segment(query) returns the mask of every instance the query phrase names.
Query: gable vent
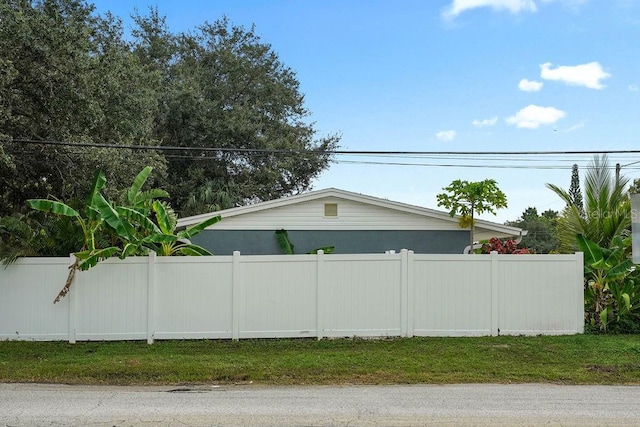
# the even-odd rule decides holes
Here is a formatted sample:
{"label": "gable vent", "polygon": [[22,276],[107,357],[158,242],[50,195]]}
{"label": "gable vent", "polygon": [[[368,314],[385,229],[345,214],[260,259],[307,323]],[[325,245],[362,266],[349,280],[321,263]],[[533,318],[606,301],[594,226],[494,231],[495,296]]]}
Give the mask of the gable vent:
{"label": "gable vent", "polygon": [[336,203],[325,203],[324,206],[324,216],[327,217],[337,217],[338,215],[338,204]]}

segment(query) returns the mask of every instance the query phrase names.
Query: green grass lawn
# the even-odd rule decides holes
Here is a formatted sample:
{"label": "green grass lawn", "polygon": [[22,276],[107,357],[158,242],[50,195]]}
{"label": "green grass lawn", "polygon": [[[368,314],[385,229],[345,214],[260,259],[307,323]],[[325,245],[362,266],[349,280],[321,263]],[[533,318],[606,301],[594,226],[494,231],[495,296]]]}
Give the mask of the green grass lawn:
{"label": "green grass lawn", "polygon": [[576,335],[572,336],[546,337],[417,338],[380,340],[347,339],[331,340],[294,339],[226,341],[159,341],[152,345],[141,342],[85,342],[81,343],[0,341],[0,382],[24,382],[86,384],[143,385],[220,384],[247,383],[277,385],[310,384],[385,384],[512,383],[535,382],[571,384],[640,384],[640,335]]}

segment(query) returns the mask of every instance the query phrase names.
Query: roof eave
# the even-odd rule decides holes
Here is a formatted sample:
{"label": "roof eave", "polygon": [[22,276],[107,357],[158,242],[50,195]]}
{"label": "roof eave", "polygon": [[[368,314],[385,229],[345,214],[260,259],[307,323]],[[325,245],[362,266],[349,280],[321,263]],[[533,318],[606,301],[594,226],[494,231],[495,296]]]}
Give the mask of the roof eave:
{"label": "roof eave", "polygon": [[[236,216],[289,205],[304,201],[309,201],[327,197],[335,197],[401,211],[456,223],[460,220],[458,216],[451,217],[448,213],[432,209],[389,200],[333,188],[329,188],[310,192],[244,206],[178,219],[178,229],[191,226],[217,215],[223,218]],[[476,226],[488,230],[492,230],[503,234],[517,236],[522,234],[522,229],[484,220],[476,220]]]}

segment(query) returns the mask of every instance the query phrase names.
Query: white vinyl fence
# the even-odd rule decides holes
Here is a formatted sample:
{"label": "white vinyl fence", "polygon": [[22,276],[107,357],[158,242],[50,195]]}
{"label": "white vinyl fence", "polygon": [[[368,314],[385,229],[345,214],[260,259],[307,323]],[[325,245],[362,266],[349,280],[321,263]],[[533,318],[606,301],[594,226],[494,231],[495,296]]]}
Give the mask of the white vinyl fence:
{"label": "white vinyl fence", "polygon": [[0,340],[37,340],[147,340],[150,344],[155,339],[228,339],[292,337],[463,336],[539,334],[574,334],[583,332],[583,255],[423,255],[404,250],[398,254],[241,256],[187,257],[138,257],[105,261],[87,272],[78,272],[70,293],[54,306],[53,300],[65,282],[71,258],[26,258],[0,270]]}

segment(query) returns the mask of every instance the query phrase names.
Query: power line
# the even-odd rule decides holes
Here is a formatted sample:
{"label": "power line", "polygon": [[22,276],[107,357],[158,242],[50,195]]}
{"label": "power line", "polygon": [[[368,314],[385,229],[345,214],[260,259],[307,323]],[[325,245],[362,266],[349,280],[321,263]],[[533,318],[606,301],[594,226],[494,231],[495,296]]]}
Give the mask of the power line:
{"label": "power line", "polygon": [[226,152],[248,152],[276,154],[282,153],[287,154],[329,154],[379,156],[392,155],[396,156],[455,155],[553,155],[582,155],[605,154],[640,154],[640,150],[571,150],[563,151],[559,150],[539,151],[400,151],[368,150],[306,150],[247,148],[213,147],[191,147],[169,146],[123,145],[95,143],[70,142],[46,140],[14,139],[6,142],[63,146],[76,147],[103,148],[118,149],[145,150],[176,151]]}
{"label": "power line", "polygon": [[[350,164],[375,165],[396,166],[438,167],[474,168],[499,169],[525,169],[548,170],[567,170],[572,168],[572,165],[503,165],[481,164],[463,164],[459,163],[455,164],[435,163],[417,163],[395,162],[356,161],[344,160],[336,160],[335,163]],[[640,167],[635,167],[633,168],[625,168],[628,170],[640,170]],[[587,166],[582,169],[591,169]],[[609,169],[614,169],[614,166],[610,166]]]}
{"label": "power line", "polygon": [[[318,150],[295,150],[252,148],[161,146],[133,145],[121,145],[101,143],[75,142],[47,140],[14,139],[6,142],[38,145],[62,146],[74,148],[93,148],[165,151],[164,157],[168,159],[182,159],[192,161],[211,161],[220,160],[219,154],[238,153],[246,157],[261,157],[275,155],[317,156],[315,155],[335,156],[331,161],[340,164],[416,167],[507,169],[550,170],[566,170],[571,168],[574,163],[588,160],[588,155],[601,154],[626,155],[625,161],[633,160],[636,155],[640,154],[640,150],[612,150],[538,151],[385,151],[339,150],[326,151]],[[414,159],[417,161],[363,160],[348,159],[348,156],[388,159]],[[628,171],[640,171],[639,160],[622,165]],[[588,165],[582,169],[588,169],[592,166]]]}

